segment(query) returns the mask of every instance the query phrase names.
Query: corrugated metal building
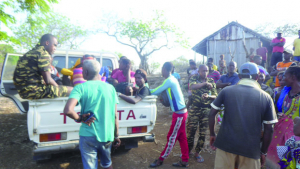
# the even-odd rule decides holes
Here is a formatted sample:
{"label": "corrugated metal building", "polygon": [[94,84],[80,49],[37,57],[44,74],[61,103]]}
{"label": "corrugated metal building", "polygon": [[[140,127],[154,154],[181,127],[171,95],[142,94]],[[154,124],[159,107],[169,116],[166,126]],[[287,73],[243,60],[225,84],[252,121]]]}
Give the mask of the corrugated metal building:
{"label": "corrugated metal building", "polygon": [[272,48],[270,45],[271,39],[267,38],[256,32],[236,22],[232,22],[230,23],[211,35],[207,37],[193,47],[192,49],[196,52],[204,56],[210,57],[214,58],[214,64],[219,65],[220,55],[223,54],[225,55],[224,60],[225,58],[227,65],[231,60],[230,50],[233,56],[234,56],[233,60],[240,66],[247,61],[246,57],[246,53],[243,44],[243,40],[245,40],[245,46],[250,54],[250,48],[254,48],[255,52],[258,47],[258,42],[262,42],[264,47],[268,48],[268,60],[270,60],[272,52]]}

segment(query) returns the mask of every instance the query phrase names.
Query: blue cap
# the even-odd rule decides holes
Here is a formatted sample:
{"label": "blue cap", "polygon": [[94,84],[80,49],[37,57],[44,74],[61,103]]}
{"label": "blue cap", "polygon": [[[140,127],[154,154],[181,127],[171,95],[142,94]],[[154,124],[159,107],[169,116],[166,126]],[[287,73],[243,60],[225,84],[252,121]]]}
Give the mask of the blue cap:
{"label": "blue cap", "polygon": [[[245,63],[241,66],[239,70],[239,74],[244,75],[252,75],[257,74],[259,73],[259,69],[257,65],[254,63],[249,62]],[[243,70],[247,70],[251,73],[243,73],[242,74]]]}

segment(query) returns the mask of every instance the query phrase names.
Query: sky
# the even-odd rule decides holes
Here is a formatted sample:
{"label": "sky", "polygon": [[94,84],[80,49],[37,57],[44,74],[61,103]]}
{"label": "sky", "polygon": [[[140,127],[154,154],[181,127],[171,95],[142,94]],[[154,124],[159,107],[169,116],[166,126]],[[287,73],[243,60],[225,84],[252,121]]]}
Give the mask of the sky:
{"label": "sky", "polygon": [[[208,0],[204,1],[194,0],[187,0],[183,1],[175,0],[142,0],[128,0],[124,1],[120,0],[111,0],[107,1],[97,0],[61,0],[53,6],[54,11],[62,14],[70,18],[72,22],[80,25],[86,28],[96,28],[99,24],[99,20],[103,17],[102,13],[113,13],[126,20],[133,17],[137,18],[146,19],[151,18],[154,10],[163,10],[168,22],[173,24],[185,32],[185,36],[189,39],[190,48],[186,49],[179,46],[171,49],[164,48],[156,52],[151,55],[150,62],[154,61],[163,64],[163,62],[173,60],[183,55],[188,59],[194,59],[196,53],[190,49],[203,39],[221,28],[230,22],[235,21],[249,28],[254,29],[261,24],[270,23],[276,25],[299,22],[299,0],[280,1],[278,0],[254,0],[250,1],[234,0]],[[138,60],[138,56],[132,48],[117,43],[115,39],[104,34],[90,35],[85,42],[80,47],[80,49],[87,50],[98,51],[102,50],[121,53],[131,59]],[[293,37],[285,43],[290,45],[295,37]],[[200,55],[197,55],[197,61],[200,61]]]}

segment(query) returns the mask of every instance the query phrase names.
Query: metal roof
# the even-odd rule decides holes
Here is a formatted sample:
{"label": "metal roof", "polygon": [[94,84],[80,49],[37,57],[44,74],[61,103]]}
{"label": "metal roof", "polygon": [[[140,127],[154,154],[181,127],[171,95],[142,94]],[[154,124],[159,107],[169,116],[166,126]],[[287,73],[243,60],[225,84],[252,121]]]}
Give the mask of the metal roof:
{"label": "metal roof", "polygon": [[244,26],[237,22],[234,22],[234,21],[230,23],[223,27],[219,30],[209,36],[205,38],[193,47],[192,50],[193,50],[198,53],[203,55],[207,56],[207,41],[215,36],[223,30],[230,26],[235,26],[243,28],[245,32],[252,34],[257,37],[265,44],[269,44],[272,40],[272,39],[266,37],[256,32],[251,29]]}

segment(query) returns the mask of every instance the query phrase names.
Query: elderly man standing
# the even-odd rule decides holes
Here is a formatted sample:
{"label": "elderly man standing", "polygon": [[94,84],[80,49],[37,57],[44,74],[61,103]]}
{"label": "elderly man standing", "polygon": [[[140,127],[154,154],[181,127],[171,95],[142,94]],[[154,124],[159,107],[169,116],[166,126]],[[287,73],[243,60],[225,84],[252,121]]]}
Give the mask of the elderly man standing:
{"label": "elderly man standing", "polygon": [[232,61],[230,63],[229,61],[228,68],[228,73],[224,75],[223,74],[219,80],[218,80],[216,84],[217,88],[224,88],[224,87],[237,84],[240,79],[239,78],[237,72],[236,74],[237,66],[236,62]]}
{"label": "elderly man standing", "polygon": [[[272,139],[273,129],[272,125],[278,121],[272,99],[268,94],[260,89],[260,86],[257,82],[259,70],[256,64],[247,62],[241,66],[239,76],[241,79],[237,85],[224,88],[219,94],[217,98],[211,104],[212,108],[209,117],[210,139],[210,143],[213,149],[217,148],[215,162],[215,169],[231,169],[235,168],[242,169],[259,169],[264,165],[269,145]],[[225,107],[224,115],[220,129],[216,139],[215,132],[215,116],[223,103]],[[264,125],[264,130],[262,142],[260,146],[261,138],[262,122]]]}
{"label": "elderly man standing", "polygon": [[65,86],[59,85],[52,79],[51,74],[51,66],[50,62],[51,60],[51,56],[55,51],[58,43],[56,37],[50,34],[46,34],[41,37],[40,42],[31,50],[18,60],[16,68],[14,72],[13,80],[17,90],[21,98],[26,99],[34,99],[49,98],[64,97],[68,96],[73,88]]}
{"label": "elderly man standing", "polygon": [[205,140],[205,135],[208,129],[208,117],[210,110],[210,105],[212,101],[216,98],[217,93],[215,84],[213,78],[207,78],[208,72],[208,67],[205,65],[200,65],[198,71],[199,75],[193,76],[190,80],[190,88],[192,91],[192,106],[189,111],[189,115],[187,125],[187,137],[189,150],[190,154],[193,148],[194,144],[194,137],[199,125],[199,136],[195,150],[195,157],[198,163],[204,161],[203,157],[199,154],[203,148]]}
{"label": "elderly man standing", "polygon": [[[113,145],[117,147],[122,143],[118,137],[118,123],[117,106],[118,100],[116,92],[113,86],[101,81],[101,76],[99,75],[100,65],[98,61],[94,60],[87,60],[83,62],[83,76],[88,82],[75,86],[69,97],[69,99],[64,109],[64,114],[75,120],[77,122],[82,122],[79,133],[80,137],[79,146],[81,153],[83,165],[85,169],[94,168],[98,168],[98,155],[100,158],[100,166],[106,169],[112,169],[112,164],[110,155],[112,142],[114,141]],[[79,102],[81,106],[81,112],[79,116],[74,110],[74,108]],[[86,118],[93,113],[94,117],[86,121]]]}

